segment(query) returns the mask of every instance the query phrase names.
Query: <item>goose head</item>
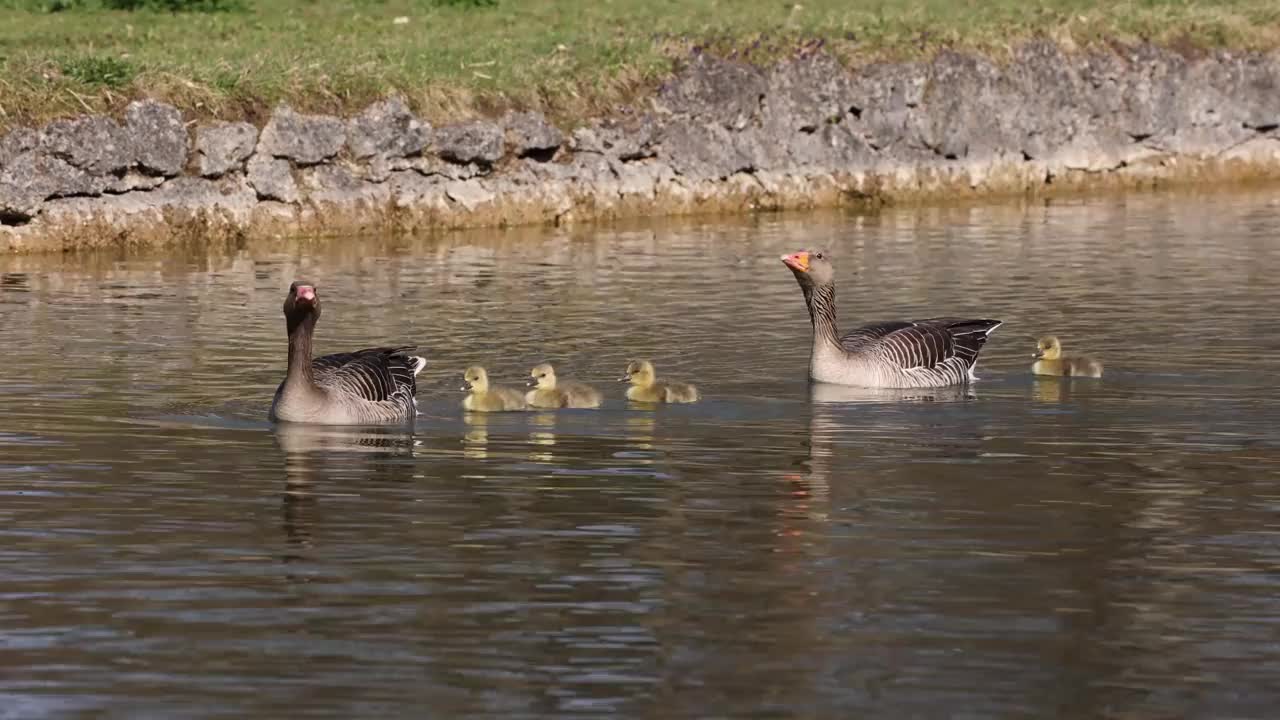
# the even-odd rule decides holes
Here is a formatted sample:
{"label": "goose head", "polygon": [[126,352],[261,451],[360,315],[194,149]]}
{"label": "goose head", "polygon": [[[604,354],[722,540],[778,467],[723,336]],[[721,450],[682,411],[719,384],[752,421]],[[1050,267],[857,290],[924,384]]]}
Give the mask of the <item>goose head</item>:
{"label": "goose head", "polygon": [[310,283],[302,281],[294,281],[291,285],[283,305],[283,311],[286,318],[290,333],[301,324],[308,323],[312,326],[321,314],[321,305],[315,286]]}
{"label": "goose head", "polygon": [[464,375],[465,385],[460,389],[481,393],[486,392],[489,387],[489,382],[486,370],[480,366],[476,365],[468,367],[465,371]]}
{"label": "goose head", "polygon": [[540,389],[554,389],[556,385],[556,378],[554,370],[551,364],[547,363],[543,363],[533,368],[530,373],[531,379],[527,382],[528,386]]}
{"label": "goose head", "polygon": [[815,251],[803,250],[781,256],[782,262],[791,270],[802,287],[823,286],[834,282],[834,270],[829,253],[822,251]]}
{"label": "goose head", "polygon": [[1052,335],[1040,337],[1037,342],[1037,352],[1032,356],[1036,359],[1053,360],[1060,359],[1062,352],[1061,344],[1058,338]]}
{"label": "goose head", "polygon": [[640,387],[647,387],[653,385],[655,381],[655,369],[651,362],[647,360],[639,360],[630,362],[627,367],[624,376],[619,380]]}

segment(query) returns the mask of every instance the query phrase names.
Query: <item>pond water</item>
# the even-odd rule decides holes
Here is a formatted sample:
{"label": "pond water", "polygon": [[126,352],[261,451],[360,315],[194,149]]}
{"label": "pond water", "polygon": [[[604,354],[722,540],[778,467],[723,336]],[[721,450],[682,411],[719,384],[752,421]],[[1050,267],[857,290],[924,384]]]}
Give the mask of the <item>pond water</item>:
{"label": "pond water", "polygon": [[[775,215],[612,226],[460,233],[416,240],[339,239],[226,252],[0,258],[0,717],[563,717],[570,716],[1047,717],[1269,717],[1280,698],[1280,419],[1273,380],[1280,348],[1280,206],[1273,191],[1135,196],[1029,205]],[[842,326],[867,319],[958,314],[1002,319],[969,390],[879,394],[807,384],[808,314],[781,252],[821,246],[835,255]],[[314,280],[324,301],[317,352],[416,341],[430,363],[420,378],[421,418],[414,433],[271,427],[264,417],[286,361],[281,300],[294,277]],[[463,417],[461,370],[480,361],[497,381],[517,384],[542,360],[607,392],[603,410]],[[700,384],[704,402],[655,410],[628,408],[616,379],[635,356],[653,358],[661,375]],[[1032,379],[1030,335],[1048,330],[1107,363],[1104,380]]]}

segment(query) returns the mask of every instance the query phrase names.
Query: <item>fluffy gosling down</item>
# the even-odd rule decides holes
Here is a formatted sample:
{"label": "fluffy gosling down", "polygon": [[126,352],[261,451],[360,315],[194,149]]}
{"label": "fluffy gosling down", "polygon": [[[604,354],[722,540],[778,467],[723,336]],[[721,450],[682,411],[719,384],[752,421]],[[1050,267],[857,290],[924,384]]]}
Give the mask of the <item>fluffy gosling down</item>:
{"label": "fluffy gosling down", "polygon": [[485,369],[478,365],[467,368],[464,374],[465,385],[461,389],[471,391],[463,400],[462,405],[465,410],[477,412],[496,412],[525,410],[527,406],[524,395],[516,389],[498,386],[491,386]]}
{"label": "fluffy gosling down", "polygon": [[533,368],[530,373],[531,379],[528,384],[535,388],[526,394],[525,399],[529,407],[542,408],[598,408],[602,401],[602,396],[597,390],[583,383],[572,381],[558,381],[552,366],[544,363]]}
{"label": "fluffy gosling down", "polygon": [[653,364],[648,360],[631,361],[627,366],[625,376],[619,379],[632,385],[626,391],[627,399],[635,402],[654,403],[693,403],[700,398],[696,387],[688,383],[658,382]]}
{"label": "fluffy gosling down", "polygon": [[1096,359],[1086,356],[1063,356],[1061,343],[1056,336],[1045,336],[1038,339],[1036,352],[1033,356],[1036,360],[1031,367],[1033,375],[1067,377],[1082,377],[1101,378],[1103,369],[1102,364]]}

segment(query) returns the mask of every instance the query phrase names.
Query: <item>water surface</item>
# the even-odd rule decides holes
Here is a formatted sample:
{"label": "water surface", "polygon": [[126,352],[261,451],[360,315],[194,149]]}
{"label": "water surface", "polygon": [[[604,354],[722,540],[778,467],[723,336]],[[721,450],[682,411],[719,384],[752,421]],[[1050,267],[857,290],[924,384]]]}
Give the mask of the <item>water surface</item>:
{"label": "water surface", "polygon": [[[1280,342],[1280,206],[1270,193],[1142,196],[1036,205],[779,216],[459,234],[417,240],[339,239],[209,254],[84,255],[0,260],[0,717],[547,717],[585,716],[1028,717],[1268,717],[1280,699],[1280,519],[1280,419],[1273,382]],[[820,246],[836,256],[841,320],[961,314],[1005,319],[981,358],[980,382],[966,390],[885,394],[809,385],[805,379],[809,325],[800,294],[779,253]],[[315,281],[323,299],[318,352],[416,341],[431,363],[420,378],[421,418],[414,433],[270,427],[264,417],[286,357],[280,304],[290,280]],[[540,361],[607,391],[603,410],[464,417],[459,407],[462,368],[481,361],[498,382],[517,383]],[[656,410],[627,408],[615,379],[634,356],[652,357],[663,375],[700,384],[705,402]],[[1103,381],[1030,378],[1031,335],[1048,330],[1107,363]]]}

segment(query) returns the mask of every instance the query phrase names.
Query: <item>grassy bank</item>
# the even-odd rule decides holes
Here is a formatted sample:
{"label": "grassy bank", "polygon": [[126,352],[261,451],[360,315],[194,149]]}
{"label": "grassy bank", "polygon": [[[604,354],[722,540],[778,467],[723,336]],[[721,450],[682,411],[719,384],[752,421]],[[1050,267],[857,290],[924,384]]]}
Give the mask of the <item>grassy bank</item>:
{"label": "grassy bank", "polygon": [[928,54],[943,46],[999,51],[1020,38],[1040,34],[1085,45],[1100,39],[1146,39],[1198,47],[1270,48],[1280,46],[1280,4],[1272,0],[1145,0],[1117,3],[1094,0],[914,0],[222,0],[195,0],[197,11],[173,12],[164,8],[192,3],[179,0],[0,0],[0,127],[34,123],[61,114],[117,109],[129,100],[143,95],[169,101],[196,115],[258,118],[279,100],[313,111],[348,112],[394,90],[405,94],[420,113],[436,122],[514,107],[541,109],[566,120],[599,112],[644,91],[696,46],[743,51],[749,59],[765,61],[816,39],[844,59]]}

